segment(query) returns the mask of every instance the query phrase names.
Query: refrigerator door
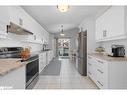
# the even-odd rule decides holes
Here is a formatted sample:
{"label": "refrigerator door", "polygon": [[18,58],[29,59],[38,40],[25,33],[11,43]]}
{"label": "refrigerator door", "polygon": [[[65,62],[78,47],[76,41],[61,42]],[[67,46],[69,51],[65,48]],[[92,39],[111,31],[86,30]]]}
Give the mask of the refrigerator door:
{"label": "refrigerator door", "polygon": [[86,59],[85,57],[83,58],[78,58],[78,70],[81,75],[87,76],[87,66],[86,62],[87,64]]}
{"label": "refrigerator door", "polygon": [[78,59],[78,70],[81,75],[83,75],[83,59],[79,58]]}
{"label": "refrigerator door", "polygon": [[78,44],[78,70],[80,74],[86,76],[87,74],[87,32],[81,32],[79,33]]}

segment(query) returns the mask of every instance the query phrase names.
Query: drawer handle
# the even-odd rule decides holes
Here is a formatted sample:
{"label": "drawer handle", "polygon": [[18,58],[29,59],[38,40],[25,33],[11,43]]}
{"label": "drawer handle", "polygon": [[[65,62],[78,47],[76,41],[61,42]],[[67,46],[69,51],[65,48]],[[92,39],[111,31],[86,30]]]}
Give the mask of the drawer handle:
{"label": "drawer handle", "polygon": [[105,73],[99,69],[96,70],[102,74]]}
{"label": "drawer handle", "polygon": [[89,66],[93,65],[89,63],[88,63]]}
{"label": "drawer handle", "polygon": [[97,59],[98,62],[103,64],[103,62],[98,60]]}
{"label": "drawer handle", "polygon": [[97,81],[102,87],[103,85],[100,81]]}

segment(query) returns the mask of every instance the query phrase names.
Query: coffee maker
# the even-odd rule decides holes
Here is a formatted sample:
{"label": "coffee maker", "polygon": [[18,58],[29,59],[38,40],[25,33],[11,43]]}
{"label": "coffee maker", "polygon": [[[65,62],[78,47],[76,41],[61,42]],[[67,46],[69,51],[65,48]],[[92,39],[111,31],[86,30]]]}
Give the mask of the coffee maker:
{"label": "coffee maker", "polygon": [[112,45],[112,56],[115,57],[124,57],[125,55],[125,50],[124,45]]}

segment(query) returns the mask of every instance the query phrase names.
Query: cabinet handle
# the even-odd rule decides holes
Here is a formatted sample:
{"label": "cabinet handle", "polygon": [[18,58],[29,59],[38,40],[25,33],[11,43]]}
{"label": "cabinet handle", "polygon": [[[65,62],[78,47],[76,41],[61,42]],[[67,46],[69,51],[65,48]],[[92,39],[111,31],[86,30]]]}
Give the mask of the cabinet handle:
{"label": "cabinet handle", "polygon": [[99,69],[96,70],[102,74],[105,73]]}
{"label": "cabinet handle", "polygon": [[88,63],[89,66],[93,65],[89,63]]}
{"label": "cabinet handle", "polygon": [[103,62],[99,60],[97,60],[98,62],[103,64]]}
{"label": "cabinet handle", "polygon": [[103,30],[103,37],[106,37],[107,35],[107,31],[105,30]]}
{"label": "cabinet handle", "polygon": [[103,85],[100,81],[97,81],[102,87]]}

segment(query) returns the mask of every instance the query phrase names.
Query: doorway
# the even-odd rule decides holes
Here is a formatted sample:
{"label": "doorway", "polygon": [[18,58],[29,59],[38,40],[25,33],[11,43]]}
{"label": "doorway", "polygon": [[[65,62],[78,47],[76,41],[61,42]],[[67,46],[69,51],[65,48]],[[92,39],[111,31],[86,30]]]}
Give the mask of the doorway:
{"label": "doorway", "polygon": [[70,49],[70,39],[68,38],[59,38],[58,41],[58,53],[59,57],[69,57]]}

